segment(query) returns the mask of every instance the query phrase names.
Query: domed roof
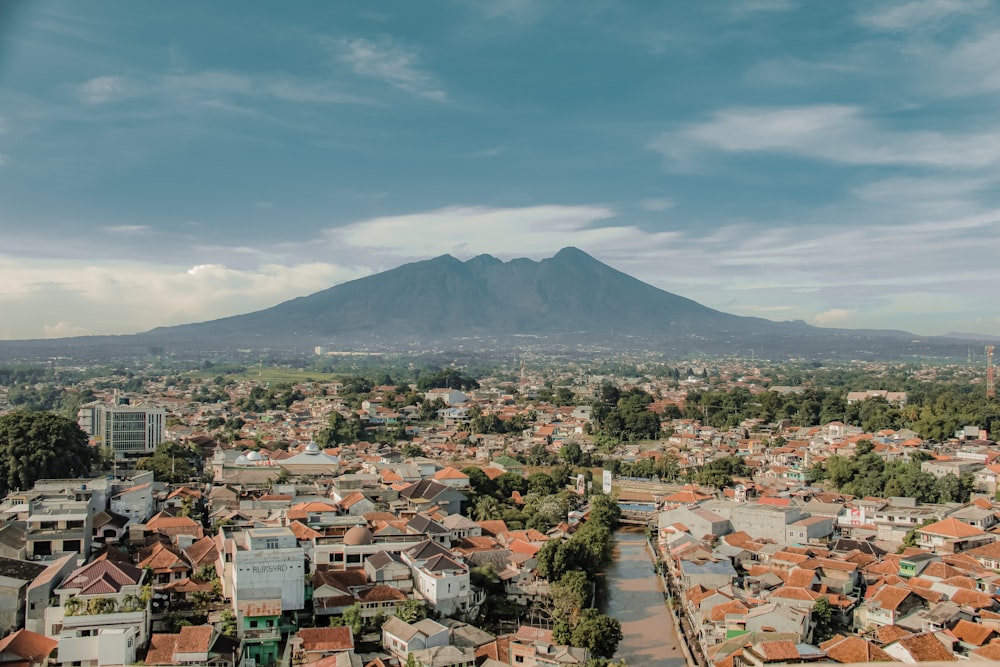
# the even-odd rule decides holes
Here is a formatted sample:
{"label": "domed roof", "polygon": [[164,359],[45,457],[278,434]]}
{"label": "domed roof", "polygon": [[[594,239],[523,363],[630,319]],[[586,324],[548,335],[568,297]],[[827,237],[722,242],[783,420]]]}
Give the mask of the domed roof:
{"label": "domed roof", "polygon": [[235,461],[235,464],[242,466],[249,465],[249,461],[247,457],[241,454]]}
{"label": "domed roof", "polygon": [[306,454],[315,455],[319,454],[321,451],[320,447],[314,442],[309,442],[304,451]]}
{"label": "domed roof", "polygon": [[343,544],[352,546],[373,544],[374,538],[370,530],[365,526],[354,526],[345,533],[343,540]]}
{"label": "domed roof", "polygon": [[253,462],[262,461],[262,455],[257,451],[252,451],[246,455],[247,460]]}

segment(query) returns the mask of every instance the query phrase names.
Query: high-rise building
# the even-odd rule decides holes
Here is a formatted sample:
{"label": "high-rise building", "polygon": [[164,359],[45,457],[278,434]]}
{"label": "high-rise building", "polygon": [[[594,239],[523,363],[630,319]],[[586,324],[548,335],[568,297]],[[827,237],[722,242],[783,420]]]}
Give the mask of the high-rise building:
{"label": "high-rise building", "polygon": [[157,445],[165,439],[165,409],[147,406],[122,404],[112,405],[100,402],[96,402],[82,406],[78,412],[78,424],[93,440],[97,446],[111,448],[116,458],[125,458],[141,456],[154,452]]}

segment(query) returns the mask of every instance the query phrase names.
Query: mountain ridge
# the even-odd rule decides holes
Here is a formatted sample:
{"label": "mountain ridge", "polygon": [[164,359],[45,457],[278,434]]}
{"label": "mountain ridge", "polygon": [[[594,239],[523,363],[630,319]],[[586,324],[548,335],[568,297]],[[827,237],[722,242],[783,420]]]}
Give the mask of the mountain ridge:
{"label": "mountain ridge", "polygon": [[484,253],[463,261],[447,254],[410,263],[288,300],[258,311],[200,322],[162,327],[134,335],[34,341],[0,343],[0,355],[9,356],[20,349],[36,354],[66,349],[111,350],[141,354],[142,350],[163,349],[175,354],[223,354],[237,350],[283,350],[305,355],[319,345],[341,348],[418,351],[433,349],[500,350],[524,347],[527,338],[539,349],[613,352],[622,349],[659,352],[671,355],[738,355],[768,357],[879,359],[929,356],[965,358],[969,340],[919,336],[905,331],[826,329],[800,321],[781,322],[726,313],[636,279],[572,246],[540,260],[518,258],[505,261]]}

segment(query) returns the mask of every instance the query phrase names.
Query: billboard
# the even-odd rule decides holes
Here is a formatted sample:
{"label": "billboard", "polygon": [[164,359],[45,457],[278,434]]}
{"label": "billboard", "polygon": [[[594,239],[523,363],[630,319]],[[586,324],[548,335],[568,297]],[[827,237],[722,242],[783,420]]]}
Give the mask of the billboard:
{"label": "billboard", "polygon": [[609,470],[604,470],[602,482],[603,482],[602,488],[602,492],[607,495],[610,495],[612,490],[612,472]]}

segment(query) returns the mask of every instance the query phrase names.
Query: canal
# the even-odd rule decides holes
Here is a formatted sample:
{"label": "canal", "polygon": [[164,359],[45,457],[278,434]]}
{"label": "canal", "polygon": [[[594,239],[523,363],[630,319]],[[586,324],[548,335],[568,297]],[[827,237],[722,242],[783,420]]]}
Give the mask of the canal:
{"label": "canal", "polygon": [[663,592],[653,566],[652,558],[647,549],[646,537],[641,529],[619,529],[615,534],[614,564],[606,572],[607,593],[604,612],[620,621],[623,637],[615,657],[625,659],[629,667],[685,667],[686,661],[676,639],[672,618],[665,605]]}

